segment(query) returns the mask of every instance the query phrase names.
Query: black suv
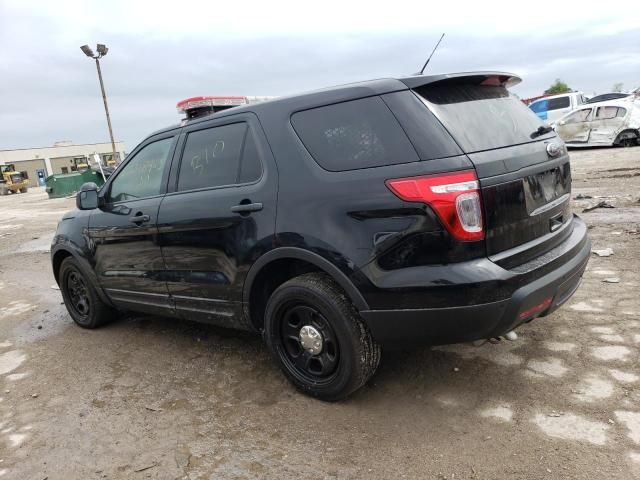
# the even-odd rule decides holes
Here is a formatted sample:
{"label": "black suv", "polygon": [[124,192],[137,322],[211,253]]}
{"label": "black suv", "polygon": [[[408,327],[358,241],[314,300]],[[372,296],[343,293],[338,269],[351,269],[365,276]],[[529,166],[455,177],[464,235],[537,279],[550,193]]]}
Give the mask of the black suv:
{"label": "black suv", "polygon": [[523,323],[552,312],[575,292],[588,260],[590,247],[584,222],[570,212],[570,161],[562,141],[506,88],[520,81],[511,74],[481,72],[368,81],[226,110],[154,133],[141,143],[98,191],[94,184],[85,184],[77,198],[78,209],[63,216],[52,245],[53,270],[71,317],[82,327],[93,328],[112,318],[116,310],[133,310],[260,332],[283,372],[300,390],[325,400],[339,400],[362,386],[375,373],[383,348],[471,341],[504,335]]}

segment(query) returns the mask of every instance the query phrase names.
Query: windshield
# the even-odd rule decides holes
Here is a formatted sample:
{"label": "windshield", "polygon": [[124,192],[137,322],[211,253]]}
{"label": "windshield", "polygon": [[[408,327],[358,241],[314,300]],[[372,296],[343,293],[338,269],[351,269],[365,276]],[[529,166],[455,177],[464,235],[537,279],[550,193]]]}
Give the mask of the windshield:
{"label": "windshield", "polygon": [[468,153],[526,143],[554,136],[554,132],[532,137],[539,127],[545,125],[536,115],[515,96],[509,93],[507,89],[501,86],[449,83],[431,84],[414,90],[422,100],[437,116],[464,151]]}

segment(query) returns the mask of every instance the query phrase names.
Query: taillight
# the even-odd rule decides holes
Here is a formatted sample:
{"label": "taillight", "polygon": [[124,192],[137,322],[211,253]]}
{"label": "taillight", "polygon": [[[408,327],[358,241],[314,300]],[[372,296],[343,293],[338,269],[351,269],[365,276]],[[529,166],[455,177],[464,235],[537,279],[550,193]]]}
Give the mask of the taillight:
{"label": "taillight", "polygon": [[469,170],[447,174],[422,176],[386,180],[386,184],[391,191],[403,200],[411,202],[422,202],[430,205],[451,235],[456,239],[462,241],[475,241],[484,239],[479,186],[474,170]]}

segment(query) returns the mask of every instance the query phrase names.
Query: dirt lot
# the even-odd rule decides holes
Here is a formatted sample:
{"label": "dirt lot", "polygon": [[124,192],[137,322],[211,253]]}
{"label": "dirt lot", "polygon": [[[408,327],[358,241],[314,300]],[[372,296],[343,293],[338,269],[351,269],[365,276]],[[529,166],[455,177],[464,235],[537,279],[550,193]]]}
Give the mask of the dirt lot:
{"label": "dirt lot", "polygon": [[552,315],[518,329],[519,341],[476,347],[463,345],[386,354],[377,377],[359,393],[339,404],[325,404],[298,394],[275,368],[259,338],[206,326],[148,317],[128,317],[96,331],[84,331],[73,324],[62,303],[50,269],[48,247],[58,219],[75,202],[71,199],[48,200],[44,191],[0,198],[0,479],[272,478],[603,479],[640,479],[640,297],[638,293],[640,262],[640,152],[639,148],[573,152],[574,197],[581,193],[595,198],[573,200],[575,212],[604,200],[617,207],[581,214],[588,223],[594,249],[613,248],[612,257],[592,256],[582,285],[568,305]]}

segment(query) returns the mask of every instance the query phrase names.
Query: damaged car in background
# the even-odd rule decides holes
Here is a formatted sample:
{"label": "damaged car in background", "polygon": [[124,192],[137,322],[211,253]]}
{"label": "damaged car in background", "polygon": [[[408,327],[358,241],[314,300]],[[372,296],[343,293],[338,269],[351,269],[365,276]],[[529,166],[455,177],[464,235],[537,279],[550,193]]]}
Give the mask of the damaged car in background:
{"label": "damaged car in background", "polygon": [[635,146],[640,144],[640,101],[637,96],[627,97],[627,98],[584,105],[559,119],[554,127],[559,136],[564,140],[569,147],[607,146]]}

